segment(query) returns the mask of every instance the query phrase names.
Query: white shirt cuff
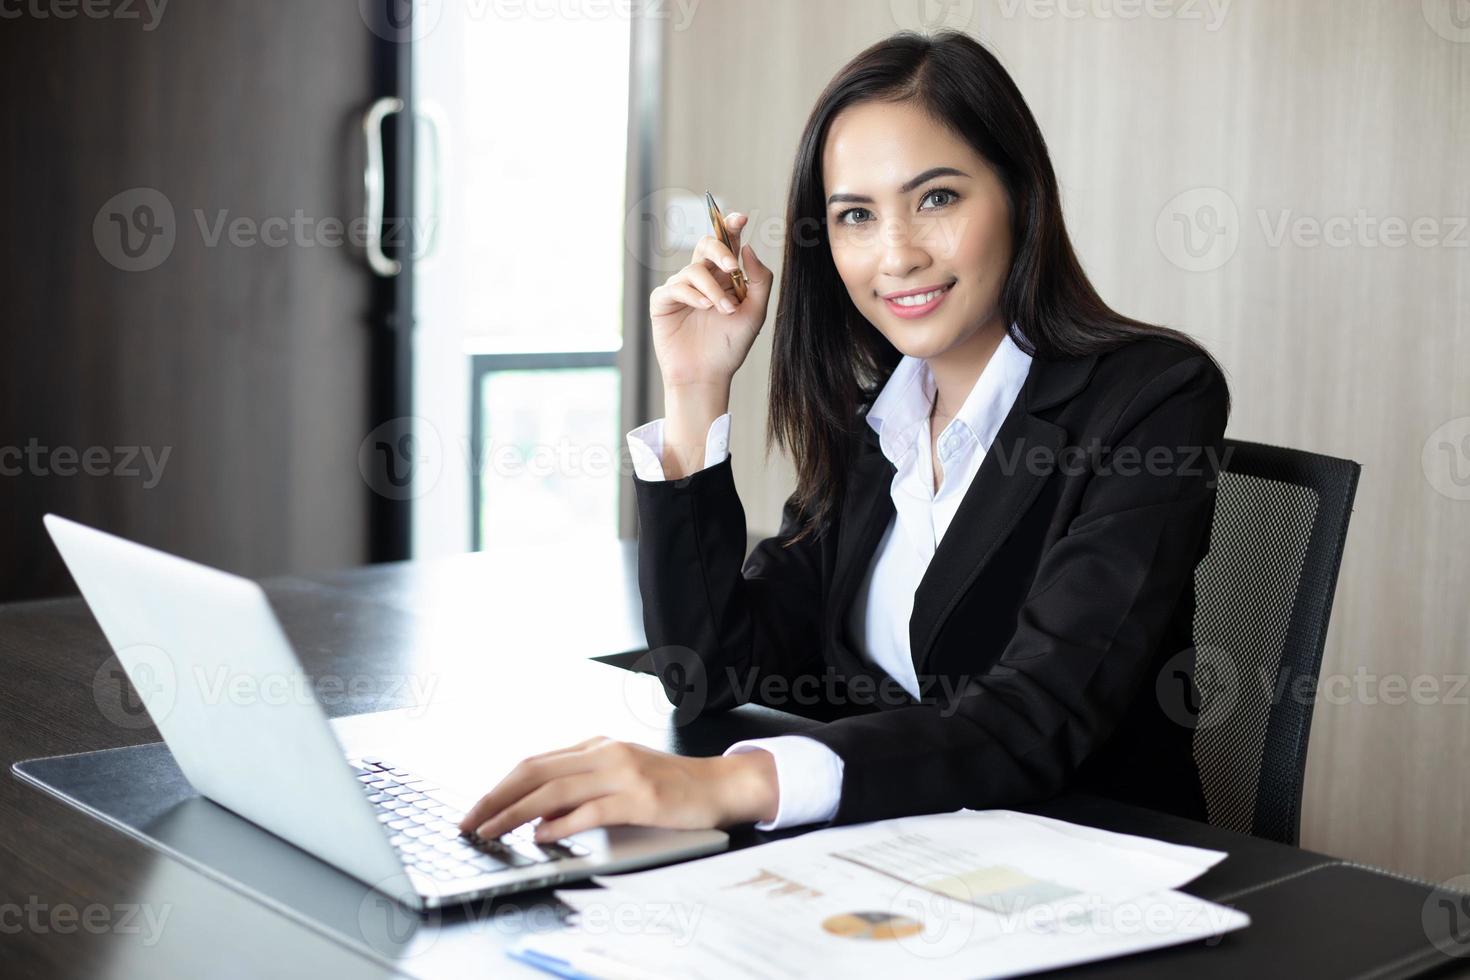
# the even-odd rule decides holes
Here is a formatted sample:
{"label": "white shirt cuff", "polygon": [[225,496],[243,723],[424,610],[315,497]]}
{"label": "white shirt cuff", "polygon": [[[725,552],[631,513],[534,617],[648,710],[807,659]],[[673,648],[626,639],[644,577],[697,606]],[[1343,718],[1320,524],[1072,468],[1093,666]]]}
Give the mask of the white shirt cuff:
{"label": "white shirt cuff", "polygon": [[[644,481],[661,481],[665,479],[661,461],[664,447],[664,419],[660,418],[644,424],[627,433],[626,438],[636,475]],[[705,469],[723,462],[728,455],[730,413],[725,413],[712,421],[706,435],[704,461],[700,469]]]}
{"label": "white shirt cuff", "polygon": [[805,736],[790,735],[740,741],[730,746],[722,755],[759,750],[769,751],[775,759],[778,785],[778,810],[774,820],[755,824],[757,830],[765,831],[830,820],[837,811],[840,799],[844,763],[840,756],[822,743]]}

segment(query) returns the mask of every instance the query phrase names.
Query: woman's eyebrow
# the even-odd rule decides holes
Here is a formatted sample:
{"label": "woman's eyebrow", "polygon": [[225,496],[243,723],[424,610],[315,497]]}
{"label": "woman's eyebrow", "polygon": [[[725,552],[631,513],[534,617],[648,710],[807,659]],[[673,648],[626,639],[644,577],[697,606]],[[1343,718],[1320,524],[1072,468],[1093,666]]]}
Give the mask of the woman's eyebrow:
{"label": "woman's eyebrow", "polygon": [[[969,177],[970,175],[953,167],[939,166],[924,171],[903,184],[899,189],[899,194],[906,194],[929,180],[942,176],[950,176]],[[835,203],[872,203],[872,198],[864,195],[841,193],[831,195],[828,199],[829,206]]]}

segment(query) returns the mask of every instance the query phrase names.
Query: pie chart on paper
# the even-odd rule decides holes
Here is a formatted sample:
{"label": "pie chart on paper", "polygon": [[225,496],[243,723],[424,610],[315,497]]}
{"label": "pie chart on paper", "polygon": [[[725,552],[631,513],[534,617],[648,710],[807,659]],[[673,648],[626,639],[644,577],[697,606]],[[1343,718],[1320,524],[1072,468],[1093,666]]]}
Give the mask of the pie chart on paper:
{"label": "pie chart on paper", "polygon": [[922,924],[917,920],[908,916],[885,912],[869,911],[839,913],[822,921],[823,930],[833,935],[848,938],[871,940],[892,940],[916,935],[922,931]]}

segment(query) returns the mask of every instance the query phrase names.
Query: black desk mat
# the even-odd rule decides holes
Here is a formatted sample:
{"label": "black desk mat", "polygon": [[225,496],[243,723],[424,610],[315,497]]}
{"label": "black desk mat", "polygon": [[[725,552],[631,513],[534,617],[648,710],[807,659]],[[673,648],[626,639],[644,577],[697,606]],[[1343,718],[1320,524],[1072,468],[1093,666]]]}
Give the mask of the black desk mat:
{"label": "black desk mat", "polygon": [[[390,968],[417,976],[496,977],[531,970],[504,956],[504,949],[527,932],[558,928],[568,909],[545,889],[418,915],[196,793],[162,742],[15,763],[13,775],[201,873],[238,890],[335,941]],[[1189,975],[1194,980],[1240,976],[1409,977],[1436,971],[1470,974],[1470,896],[1446,892],[1424,883],[1251,838],[1222,843],[1215,828],[1189,824],[1197,839],[1178,842],[1228,848],[1233,856],[1184,890],[1239,909],[1252,916],[1252,925],[1211,941],[1178,946],[1061,971],[1058,975],[1104,978]],[[1084,817],[1090,804],[1084,799],[1061,808],[1035,807],[1068,820]],[[1149,828],[1116,826],[1108,828],[1149,834]],[[1117,813],[1103,800],[1099,812]],[[1176,840],[1180,833],[1150,834]],[[1177,818],[1157,815],[1167,826]],[[1276,874],[1266,874],[1274,858]]]}
{"label": "black desk mat", "polygon": [[418,976],[499,977],[510,975],[545,976],[507,957],[503,949],[528,932],[559,928],[568,909],[545,889],[418,914],[198,794],[179,769],[164,743],[156,743],[19,762],[11,766],[15,777],[63,800],[119,831],[228,886],[238,890],[335,941],[394,970]]}
{"label": "black desk mat", "polygon": [[[1336,862],[1303,870],[1221,902],[1251,915],[1252,925],[1210,941],[1167,948],[1048,975],[1097,979],[1141,976],[1187,976],[1192,980],[1250,977],[1371,978],[1382,980],[1430,975],[1459,976],[1470,972],[1470,896],[1347,862]],[[1200,955],[1202,947],[1210,947],[1210,955]]]}

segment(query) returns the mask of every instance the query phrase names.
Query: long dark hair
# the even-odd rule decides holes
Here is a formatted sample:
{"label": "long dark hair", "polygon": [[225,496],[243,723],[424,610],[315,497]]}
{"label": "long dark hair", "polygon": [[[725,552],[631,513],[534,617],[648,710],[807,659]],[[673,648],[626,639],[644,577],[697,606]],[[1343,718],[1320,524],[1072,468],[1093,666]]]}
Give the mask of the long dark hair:
{"label": "long dark hair", "polygon": [[993,166],[1008,194],[1014,259],[998,300],[1013,340],[1033,358],[1060,359],[1113,350],[1141,337],[1168,337],[1205,352],[1195,340],[1176,330],[1123,317],[1104,304],[1082,269],[1066,233],[1055,175],[1041,131],[1011,77],[993,54],[970,36],[951,30],[927,36],[905,30],[873,45],[844,66],[821,94],[801,136],[790,186],[782,283],[774,330],[767,442],[791,453],[799,476],[795,497],[807,521],[792,541],[818,531],[840,505],[862,407],[874,397],[902,356],[854,306],[831,259],[821,161],[829,125],[842,109],[863,101],[911,103],[949,126]]}

